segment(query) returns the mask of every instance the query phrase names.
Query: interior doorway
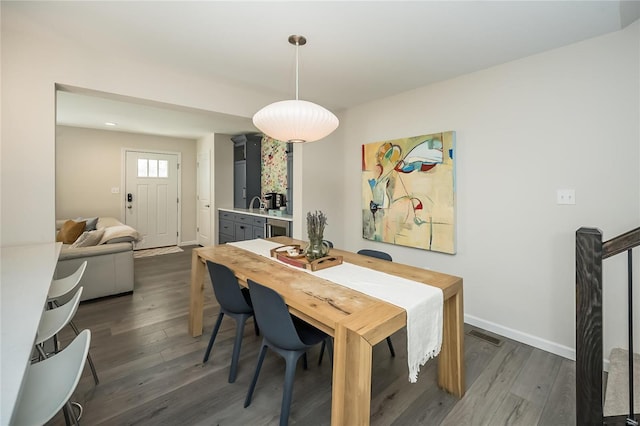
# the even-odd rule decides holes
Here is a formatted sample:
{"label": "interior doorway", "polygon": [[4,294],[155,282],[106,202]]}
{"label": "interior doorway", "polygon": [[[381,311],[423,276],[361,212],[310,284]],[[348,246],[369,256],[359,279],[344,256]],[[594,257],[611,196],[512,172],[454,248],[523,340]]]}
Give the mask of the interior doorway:
{"label": "interior doorway", "polygon": [[124,211],[125,223],[138,231],[142,238],[135,246],[135,250],[175,245],[179,242],[179,222],[180,200],[179,194],[180,170],[180,154],[165,152],[149,152],[130,150],[125,150],[125,178]]}

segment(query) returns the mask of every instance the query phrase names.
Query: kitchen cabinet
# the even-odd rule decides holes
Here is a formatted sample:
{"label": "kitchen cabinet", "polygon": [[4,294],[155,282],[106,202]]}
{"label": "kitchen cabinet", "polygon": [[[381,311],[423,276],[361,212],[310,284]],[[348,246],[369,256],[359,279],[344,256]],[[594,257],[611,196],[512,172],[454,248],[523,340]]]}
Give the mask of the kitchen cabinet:
{"label": "kitchen cabinet", "polygon": [[248,240],[256,238],[264,238],[264,226],[266,222],[266,217],[259,217],[247,214],[219,210],[219,244],[223,244],[229,242]]}
{"label": "kitchen cabinet", "polygon": [[231,138],[234,143],[234,208],[249,208],[249,202],[256,196],[261,197],[261,146],[262,134],[248,134],[235,136]]}

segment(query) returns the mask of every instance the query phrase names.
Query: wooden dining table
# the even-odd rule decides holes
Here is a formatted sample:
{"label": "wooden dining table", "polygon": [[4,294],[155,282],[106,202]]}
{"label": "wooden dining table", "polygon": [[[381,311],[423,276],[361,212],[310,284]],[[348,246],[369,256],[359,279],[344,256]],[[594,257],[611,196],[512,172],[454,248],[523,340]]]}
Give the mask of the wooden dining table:
{"label": "wooden dining table", "polygon": [[[334,351],[331,425],[369,425],[370,416],[372,357],[372,347],[406,325],[407,315],[404,309],[245,250],[225,244],[193,249],[192,261],[188,333],[195,337],[202,335],[203,317],[205,264],[207,260],[225,265],[234,271],[240,283],[246,286],[247,279],[251,279],[273,289],[282,295],[292,314],[306,321],[334,337]],[[395,262],[390,262],[333,248],[329,254],[342,256],[344,261],[442,289],[444,297],[443,322],[443,339],[441,351],[438,357],[438,386],[457,397],[463,397],[465,390],[465,384],[463,352],[463,289],[462,278]],[[305,242],[286,237],[276,237],[268,240],[284,245],[299,244],[304,246]]]}

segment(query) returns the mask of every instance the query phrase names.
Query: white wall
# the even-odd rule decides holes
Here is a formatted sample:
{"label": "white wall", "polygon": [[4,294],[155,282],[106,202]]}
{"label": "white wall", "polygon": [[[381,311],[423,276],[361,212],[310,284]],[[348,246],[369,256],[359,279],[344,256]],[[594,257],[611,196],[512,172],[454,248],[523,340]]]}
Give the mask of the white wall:
{"label": "white wall", "polygon": [[197,76],[179,68],[159,67],[133,52],[124,50],[110,51],[108,46],[86,45],[81,37],[68,38],[52,32],[47,26],[31,21],[23,11],[33,8],[56,7],[38,2],[1,2],[1,33],[2,153],[0,161],[1,195],[1,245],[12,245],[51,241],[54,237],[55,203],[54,155],[55,139],[55,84],[60,84],[213,111],[248,117],[264,105],[274,101],[273,97],[218,81]]}
{"label": "white wall", "polygon": [[215,143],[213,153],[213,163],[215,196],[213,205],[215,222],[212,227],[215,231],[212,240],[218,243],[218,208],[223,207],[233,207],[233,202],[234,190],[233,186],[234,176],[234,144],[231,139],[231,135],[215,134]]}
{"label": "white wall", "polygon": [[[345,188],[344,170],[341,166],[344,160],[344,145],[342,124],[335,132],[322,140],[311,143],[294,145],[294,180],[293,184],[294,194],[294,214],[297,218],[294,223],[294,237],[307,240],[306,217],[307,212],[322,211],[327,215],[327,225],[325,229],[324,238],[333,242],[336,247],[343,247],[345,221],[343,217],[344,188]],[[296,167],[302,168],[296,174]]]}
{"label": "white wall", "polygon": [[[122,180],[123,176],[123,149],[128,148],[143,150],[173,152],[181,152],[181,216],[180,243],[193,242],[196,238],[196,207],[195,194],[196,174],[195,165],[196,140],[167,137],[64,126],[57,126],[56,137],[56,172],[55,176],[56,196],[56,219],[98,216],[112,216],[124,221],[122,215],[125,191]],[[113,187],[121,188],[119,194],[110,193]]]}
{"label": "white wall", "polygon": [[[606,240],[640,225],[639,110],[639,22],[625,30],[350,109],[342,117],[344,155],[343,195],[345,248],[352,250],[369,247],[387,251],[398,261],[457,275],[464,278],[465,312],[467,321],[572,358],[575,345],[575,279],[574,232],[581,226],[597,226],[603,231]],[[361,234],[360,178],[361,144],[450,130],[457,131],[457,255],[449,255],[362,240]],[[606,357],[612,345],[626,347],[625,315],[626,257],[604,261]],[[575,188],[577,205],[556,205],[556,189]],[[329,157],[334,146],[322,145]],[[305,157],[305,166],[313,161]]]}

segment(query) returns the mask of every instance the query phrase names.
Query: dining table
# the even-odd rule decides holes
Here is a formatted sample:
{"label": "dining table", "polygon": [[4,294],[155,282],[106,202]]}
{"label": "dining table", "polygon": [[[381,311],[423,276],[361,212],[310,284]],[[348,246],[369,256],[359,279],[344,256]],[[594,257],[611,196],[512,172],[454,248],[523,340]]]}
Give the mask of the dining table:
{"label": "dining table", "polygon": [[[251,279],[275,290],[283,297],[291,313],[334,337],[331,425],[368,425],[370,420],[372,357],[372,347],[407,325],[407,313],[403,308],[340,285],[249,251],[227,244],[194,248],[192,255],[188,331],[192,337],[201,336],[203,329],[204,282],[206,260],[222,264],[230,268],[243,286]],[[397,262],[392,262],[333,248],[329,251],[331,256],[341,256],[343,261],[441,289],[443,294],[442,344],[438,358],[438,386],[461,399],[465,391],[463,312],[463,280],[459,277]],[[304,241],[282,236],[267,239],[282,245],[306,245]]]}
{"label": "dining table", "polygon": [[41,316],[45,308],[48,293],[63,243],[47,243],[2,247],[0,251],[1,272],[0,277],[0,342],[1,378],[2,388],[0,394],[0,426],[9,425],[18,402],[20,398],[25,377],[28,376],[31,357]]}

